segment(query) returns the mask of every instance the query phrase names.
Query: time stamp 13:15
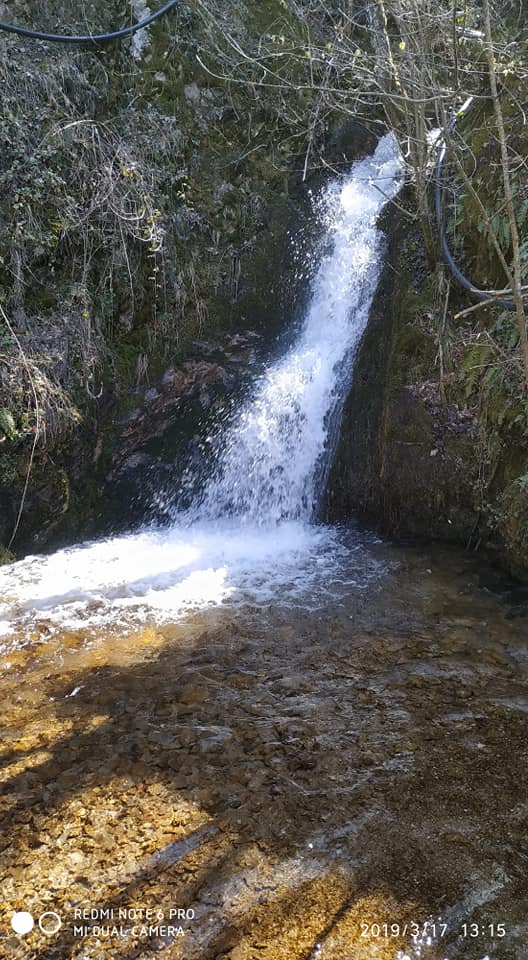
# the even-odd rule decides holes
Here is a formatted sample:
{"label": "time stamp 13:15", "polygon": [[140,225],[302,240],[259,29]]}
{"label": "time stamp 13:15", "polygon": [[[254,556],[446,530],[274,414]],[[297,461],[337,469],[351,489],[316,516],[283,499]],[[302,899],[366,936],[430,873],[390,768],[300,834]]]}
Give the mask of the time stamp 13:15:
{"label": "time stamp 13:15", "polygon": [[441,921],[428,921],[420,922],[412,921],[407,923],[361,923],[361,937],[376,938],[405,937],[430,938],[434,941],[453,935],[469,939],[483,938],[498,939],[505,937],[507,932],[505,923],[483,923],[473,922],[460,924],[456,929],[449,928],[448,924]]}

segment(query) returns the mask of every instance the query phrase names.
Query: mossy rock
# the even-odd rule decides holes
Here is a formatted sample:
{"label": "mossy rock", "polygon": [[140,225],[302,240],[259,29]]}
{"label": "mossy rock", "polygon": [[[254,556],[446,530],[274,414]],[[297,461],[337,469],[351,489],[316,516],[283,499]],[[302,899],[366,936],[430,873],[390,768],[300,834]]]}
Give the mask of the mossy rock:
{"label": "mossy rock", "polygon": [[435,538],[491,548],[509,570],[518,577],[528,581],[528,439],[525,431],[524,408],[513,386],[497,375],[484,390],[481,369],[488,370],[489,350],[478,343],[470,357],[456,368],[442,392],[440,387],[434,334],[435,306],[433,279],[420,267],[414,230],[392,211],[386,224],[390,230],[387,260],[372,307],[369,324],[358,353],[350,395],[345,406],[339,443],[330,478],[327,509],[330,519],[342,520],[356,514],[390,535],[423,539]]}
{"label": "mossy rock", "polygon": [[528,474],[507,485],[500,498],[498,504],[498,526],[508,564],[512,572],[521,579],[528,579]]}
{"label": "mossy rock", "polygon": [[15,555],[8,549],[6,547],[0,546],[0,566],[7,565],[15,561]]}

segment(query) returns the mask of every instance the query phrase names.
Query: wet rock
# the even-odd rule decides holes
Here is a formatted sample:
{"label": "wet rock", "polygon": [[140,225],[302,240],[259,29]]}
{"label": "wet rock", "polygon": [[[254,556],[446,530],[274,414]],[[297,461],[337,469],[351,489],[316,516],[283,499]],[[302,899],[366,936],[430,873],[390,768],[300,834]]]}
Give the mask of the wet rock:
{"label": "wet rock", "polygon": [[188,360],[183,364],[183,368],[188,378],[186,389],[207,384],[216,384],[221,383],[225,384],[227,380],[227,375],[225,369],[218,364],[212,363],[205,361]]}
{"label": "wet rock", "polygon": [[209,409],[212,403],[212,396],[209,390],[203,387],[200,391],[199,397],[199,401],[202,409],[207,410]]}
{"label": "wet rock", "polygon": [[159,398],[160,394],[156,388],[151,388],[145,392],[144,397],[144,401],[145,405],[149,405]]}
{"label": "wet rock", "polygon": [[218,353],[222,349],[220,344],[216,341],[194,340],[192,342],[192,347],[198,351],[201,354],[205,356],[210,356]]}
{"label": "wet rock", "polygon": [[142,418],[142,412],[139,408],[134,408],[131,412],[127,414],[122,418],[121,422],[126,425],[132,425],[136,423]]}
{"label": "wet rock", "polygon": [[200,91],[197,84],[194,82],[184,86],[184,95],[186,99],[193,107],[197,107],[200,103],[201,96],[200,95]]}
{"label": "wet rock", "polygon": [[143,468],[154,462],[154,458],[147,454],[139,451],[133,454],[132,454],[121,464],[120,469],[121,472],[136,470],[139,468]]}
{"label": "wet rock", "polygon": [[494,550],[514,575],[528,581],[528,501],[524,479],[528,465],[525,440],[513,431],[507,444],[503,440],[503,424],[498,425],[493,404],[500,403],[492,390],[484,404],[468,401],[463,374],[455,369],[440,385],[437,368],[438,348],[436,329],[435,285],[428,270],[421,269],[412,252],[421,251],[413,232],[396,211],[386,213],[392,224],[387,262],[372,306],[369,324],[358,353],[351,392],[345,406],[340,440],[329,483],[328,506],[330,518],[339,520],[359,513],[373,525],[399,537],[434,538],[458,542],[476,549],[484,545]]}
{"label": "wet rock", "polygon": [[187,705],[202,704],[208,699],[208,691],[206,687],[195,685],[189,685],[184,687],[178,698],[180,703]]}
{"label": "wet rock", "polygon": [[166,370],[161,379],[161,386],[163,390],[178,393],[182,391],[185,383],[185,377],[183,371],[170,368]]}

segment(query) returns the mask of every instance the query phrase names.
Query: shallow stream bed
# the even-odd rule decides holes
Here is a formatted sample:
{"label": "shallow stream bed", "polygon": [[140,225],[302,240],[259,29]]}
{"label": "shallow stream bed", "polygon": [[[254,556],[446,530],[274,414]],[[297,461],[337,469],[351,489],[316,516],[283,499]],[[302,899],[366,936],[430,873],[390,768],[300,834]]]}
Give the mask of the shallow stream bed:
{"label": "shallow stream bed", "polygon": [[[527,888],[528,618],[486,588],[487,572],[467,553],[441,548],[404,548],[364,541],[361,555],[381,571],[377,577],[359,576],[357,551],[349,554],[340,589],[325,596],[308,591],[290,603],[252,602],[249,596],[209,604],[174,623],[151,620],[129,629],[92,625],[68,630],[44,619],[4,638],[2,661],[2,903],[0,956],[15,960],[115,960],[161,956],[170,960],[444,960],[522,960],[528,945]],[[57,914],[63,926],[49,916],[24,937],[10,929],[12,912],[24,910],[37,918],[46,910]]]}

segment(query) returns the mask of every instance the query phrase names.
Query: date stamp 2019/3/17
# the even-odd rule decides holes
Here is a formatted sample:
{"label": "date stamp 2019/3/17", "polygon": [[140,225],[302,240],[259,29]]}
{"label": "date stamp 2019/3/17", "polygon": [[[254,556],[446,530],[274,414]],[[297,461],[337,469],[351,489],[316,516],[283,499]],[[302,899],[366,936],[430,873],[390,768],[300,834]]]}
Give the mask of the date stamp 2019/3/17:
{"label": "date stamp 2019/3/17", "polygon": [[473,922],[459,923],[455,927],[441,920],[426,920],[424,921],[392,922],[388,921],[376,922],[360,922],[361,937],[372,939],[385,938],[399,938],[406,937],[439,941],[447,937],[458,936],[465,939],[485,938],[490,939],[500,939],[506,936],[507,930],[504,922],[495,922],[483,923]]}

